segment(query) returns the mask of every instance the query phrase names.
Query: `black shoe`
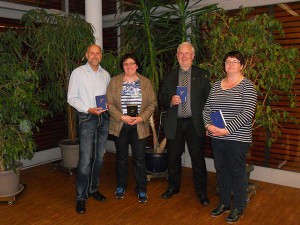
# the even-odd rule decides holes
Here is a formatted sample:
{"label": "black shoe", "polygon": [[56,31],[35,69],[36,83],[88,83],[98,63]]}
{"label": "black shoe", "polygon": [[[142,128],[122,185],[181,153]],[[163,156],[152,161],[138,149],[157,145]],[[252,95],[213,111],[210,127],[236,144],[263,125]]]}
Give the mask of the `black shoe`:
{"label": "black shoe", "polygon": [[83,200],[78,200],[76,205],[76,209],[77,213],[81,214],[85,213],[86,210],[85,205],[85,201]]}
{"label": "black shoe", "polygon": [[237,222],[242,216],[243,215],[243,211],[241,210],[239,210],[235,208],[233,209],[232,209],[230,213],[226,219],[227,223],[231,223],[229,224]]}
{"label": "black shoe", "polygon": [[224,213],[229,213],[231,207],[230,206],[226,207],[226,206],[222,204],[221,203],[218,207],[211,211],[211,213],[210,213],[212,217],[217,217],[223,214]]}
{"label": "black shoe", "polygon": [[106,197],[98,191],[92,193],[88,193],[89,198],[90,197],[93,197],[95,200],[103,202],[106,201]]}
{"label": "black shoe", "polygon": [[205,206],[209,205],[210,201],[208,197],[206,196],[201,196],[199,197],[200,203],[204,206]]}
{"label": "black shoe", "polygon": [[175,194],[179,193],[179,190],[175,189],[168,189],[160,196],[164,199],[166,199],[170,198]]}

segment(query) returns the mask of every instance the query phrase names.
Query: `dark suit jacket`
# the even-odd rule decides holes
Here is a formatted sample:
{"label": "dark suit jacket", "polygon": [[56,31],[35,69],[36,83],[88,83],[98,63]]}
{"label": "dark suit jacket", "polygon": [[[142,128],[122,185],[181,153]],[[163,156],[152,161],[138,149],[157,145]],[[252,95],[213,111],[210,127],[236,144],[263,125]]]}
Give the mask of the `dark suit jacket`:
{"label": "dark suit jacket", "polygon": [[[207,98],[211,87],[210,83],[207,77],[209,76],[209,72],[196,66],[192,66],[191,73],[191,90],[190,92],[192,117],[193,121],[197,134],[202,138],[205,134],[205,130],[202,113]],[[164,120],[164,132],[167,139],[174,139],[176,131],[177,124],[178,106],[176,105],[170,107],[172,96],[176,95],[176,90],[178,85],[179,71],[179,67],[163,77],[162,86],[161,90],[158,95],[158,101],[160,105],[164,106],[167,111]]]}

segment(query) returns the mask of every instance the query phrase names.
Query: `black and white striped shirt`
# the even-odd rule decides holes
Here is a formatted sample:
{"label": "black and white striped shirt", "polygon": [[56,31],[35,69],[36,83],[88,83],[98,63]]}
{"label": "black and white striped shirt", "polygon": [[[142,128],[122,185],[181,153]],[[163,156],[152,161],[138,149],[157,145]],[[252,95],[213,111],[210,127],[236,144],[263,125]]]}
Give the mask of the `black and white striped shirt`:
{"label": "black and white striped shirt", "polygon": [[123,84],[121,98],[121,103],[123,114],[126,115],[127,113],[127,105],[136,105],[138,108],[138,114],[140,111],[142,100],[142,94],[140,85],[140,81],[138,78],[138,80],[131,82],[129,82],[123,81]]}
{"label": "black and white striped shirt", "polygon": [[205,125],[213,123],[210,118],[210,114],[218,110],[221,110],[225,119],[226,123],[226,128],[229,132],[229,134],[225,136],[215,136],[209,135],[213,138],[238,141],[245,142],[252,142],[252,123],[255,112],[257,99],[257,93],[252,82],[248,79],[244,78],[239,84],[234,87],[230,89],[224,90],[221,87],[221,81],[215,82],[211,90],[203,111],[203,117]]}

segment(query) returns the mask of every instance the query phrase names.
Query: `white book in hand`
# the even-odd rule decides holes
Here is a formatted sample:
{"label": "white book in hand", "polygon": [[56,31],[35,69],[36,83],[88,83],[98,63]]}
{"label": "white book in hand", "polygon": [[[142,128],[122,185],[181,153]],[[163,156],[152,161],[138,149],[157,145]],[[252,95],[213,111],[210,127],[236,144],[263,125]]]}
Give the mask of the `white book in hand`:
{"label": "white book in hand", "polygon": [[226,122],[223,115],[221,110],[217,110],[219,111],[216,111],[210,114],[212,115],[210,115],[213,125],[220,128],[225,128],[226,124]]}

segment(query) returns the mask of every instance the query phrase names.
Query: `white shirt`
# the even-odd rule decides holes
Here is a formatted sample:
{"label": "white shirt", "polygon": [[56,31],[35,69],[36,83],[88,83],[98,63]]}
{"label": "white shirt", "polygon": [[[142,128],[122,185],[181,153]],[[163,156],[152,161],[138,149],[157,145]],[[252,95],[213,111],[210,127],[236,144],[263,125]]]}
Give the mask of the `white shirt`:
{"label": "white shirt", "polygon": [[106,95],[106,90],[110,80],[110,74],[99,65],[98,71],[93,71],[89,64],[87,63],[81,66],[74,69],[71,75],[69,83],[67,100],[69,104],[73,107],[79,112],[87,113],[88,109],[96,107],[96,103],[95,96],[98,95]]}

